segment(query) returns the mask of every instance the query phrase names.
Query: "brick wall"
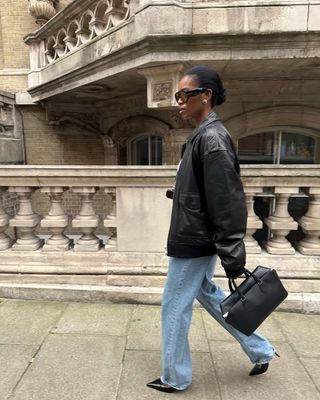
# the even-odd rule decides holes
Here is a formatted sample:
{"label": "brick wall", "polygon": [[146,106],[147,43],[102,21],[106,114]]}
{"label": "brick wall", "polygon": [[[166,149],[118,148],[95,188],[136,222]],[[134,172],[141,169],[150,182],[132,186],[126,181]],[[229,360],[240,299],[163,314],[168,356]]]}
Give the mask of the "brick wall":
{"label": "brick wall", "polygon": [[94,134],[74,125],[50,126],[47,121],[45,111],[39,107],[32,106],[21,108],[23,116],[27,164],[64,165],[98,165],[104,165],[104,147],[101,138]]}

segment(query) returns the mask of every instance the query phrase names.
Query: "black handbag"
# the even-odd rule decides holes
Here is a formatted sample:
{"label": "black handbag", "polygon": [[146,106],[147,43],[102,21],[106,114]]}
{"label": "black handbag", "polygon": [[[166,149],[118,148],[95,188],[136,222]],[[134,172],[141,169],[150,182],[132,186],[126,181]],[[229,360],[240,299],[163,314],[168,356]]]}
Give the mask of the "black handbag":
{"label": "black handbag", "polygon": [[253,272],[245,271],[246,278],[238,287],[233,279],[229,280],[229,286],[231,294],[222,301],[220,305],[222,314],[226,322],[241,332],[249,336],[253,333],[256,329],[287,296],[288,294],[275,270],[264,266],[257,266]]}

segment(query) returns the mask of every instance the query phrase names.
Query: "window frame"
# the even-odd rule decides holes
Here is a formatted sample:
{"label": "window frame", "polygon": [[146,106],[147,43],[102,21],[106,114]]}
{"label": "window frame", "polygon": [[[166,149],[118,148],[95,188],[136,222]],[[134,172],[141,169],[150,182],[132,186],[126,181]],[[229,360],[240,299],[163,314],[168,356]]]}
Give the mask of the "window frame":
{"label": "window frame", "polygon": [[[248,134],[237,138],[236,143],[237,155],[239,151],[239,141],[243,138],[259,134],[268,133],[274,133],[273,156],[273,163],[269,165],[286,165],[286,163],[280,163],[281,157],[281,141],[283,133],[287,133],[298,134],[302,136],[307,136],[313,138],[315,141],[315,153],[314,164],[320,163],[320,133],[312,129],[306,128],[287,126],[275,126],[260,130],[262,129],[252,131]],[[297,163],[303,165],[305,163]],[[259,166],[259,163],[254,164]]]}
{"label": "window frame", "polygon": [[153,134],[149,132],[143,132],[136,135],[135,135],[127,140],[127,164],[130,165],[142,165],[134,163],[134,160],[135,156],[133,146],[135,141],[139,139],[147,137],[148,139],[148,166],[157,166],[154,164],[150,164],[151,158],[151,137],[154,137],[161,138],[162,153],[161,164],[157,164],[159,165],[163,165],[163,145],[164,139],[163,135],[159,134]]}

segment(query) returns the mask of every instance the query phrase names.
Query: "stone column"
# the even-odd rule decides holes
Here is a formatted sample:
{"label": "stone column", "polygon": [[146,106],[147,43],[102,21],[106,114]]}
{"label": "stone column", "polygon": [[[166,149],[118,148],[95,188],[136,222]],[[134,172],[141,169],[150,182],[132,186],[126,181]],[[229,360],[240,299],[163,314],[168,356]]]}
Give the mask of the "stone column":
{"label": "stone column", "polygon": [[9,215],[5,213],[4,209],[3,208],[2,201],[0,201],[0,251],[2,251],[6,250],[11,247],[13,242],[11,238],[6,234],[5,233],[6,230],[9,225]]}
{"label": "stone column", "polygon": [[306,236],[303,240],[300,241],[297,248],[302,254],[307,255],[320,255],[320,191],[320,187],[310,187],[309,190],[309,207],[306,215],[301,218],[298,222]]}
{"label": "stone column", "polygon": [[69,249],[71,245],[71,240],[63,234],[64,229],[68,226],[69,222],[69,217],[65,212],[62,205],[62,199],[63,193],[66,189],[62,187],[43,187],[39,190],[43,193],[46,193],[50,198],[51,207],[49,212],[47,216],[41,221],[41,227],[48,228],[52,234],[43,247],[43,251],[65,251]]}
{"label": "stone column", "polygon": [[74,251],[98,251],[101,246],[101,240],[92,232],[97,228],[99,220],[98,216],[95,212],[93,206],[93,196],[96,192],[98,188],[92,187],[72,187],[72,192],[79,194],[81,197],[81,208],[79,213],[72,221],[72,226],[81,229],[82,235],[75,245],[74,247]]}
{"label": "stone column", "polygon": [[245,187],[244,190],[245,190],[246,202],[248,213],[247,225],[246,234],[244,238],[245,247],[248,254],[257,254],[261,253],[261,248],[257,242],[252,236],[256,231],[258,229],[262,229],[263,223],[254,212],[254,198],[255,194],[263,192],[263,187]]}
{"label": "stone column", "polygon": [[107,227],[110,235],[110,237],[105,247],[105,250],[110,251],[116,251],[117,249],[117,229],[116,208],[116,188],[105,188],[105,192],[111,195],[112,206],[110,214],[108,215],[104,221],[104,227]]}
{"label": "stone column", "polygon": [[266,250],[271,254],[290,255],[295,253],[295,251],[291,244],[286,238],[290,231],[291,230],[296,230],[298,226],[297,222],[289,215],[288,210],[288,205],[289,197],[293,194],[298,194],[299,190],[298,188],[290,188],[292,187],[285,188],[275,187],[274,192],[276,196],[276,207],[274,213],[264,220],[266,224],[272,231],[272,237],[265,245]]}
{"label": "stone column", "polygon": [[33,251],[37,250],[42,246],[44,241],[39,239],[39,237],[34,234],[34,230],[39,223],[41,219],[41,217],[33,211],[32,206],[31,200],[31,196],[35,189],[30,187],[9,187],[9,192],[17,193],[19,200],[19,210],[15,217],[9,221],[10,226],[18,228],[17,229],[18,238],[12,249],[19,251]]}

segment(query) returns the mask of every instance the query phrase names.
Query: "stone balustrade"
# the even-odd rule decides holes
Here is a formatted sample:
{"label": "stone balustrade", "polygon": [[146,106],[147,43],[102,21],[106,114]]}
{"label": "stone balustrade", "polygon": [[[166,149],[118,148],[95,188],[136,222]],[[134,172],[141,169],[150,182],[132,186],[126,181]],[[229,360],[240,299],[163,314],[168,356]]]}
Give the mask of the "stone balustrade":
{"label": "stone balustrade", "polygon": [[[6,192],[13,193],[17,196],[19,204],[18,210],[11,218],[5,211],[5,207],[0,207],[0,251],[55,252],[96,252],[100,251],[117,252],[165,252],[166,239],[171,211],[171,201],[165,197],[166,189],[172,186],[176,172],[176,167],[133,167],[111,166],[95,167],[51,166],[2,166],[0,170],[0,185],[2,194]],[[318,166],[243,166],[241,171],[245,192],[248,211],[248,218],[245,242],[248,254],[260,254],[263,248],[267,253],[284,256],[299,253],[309,256],[320,256],[320,171]],[[288,211],[289,198],[302,196],[308,199],[308,209],[305,215],[295,221]],[[38,215],[34,210],[32,196],[37,190],[50,198],[50,208],[45,216]],[[80,198],[80,208],[73,218],[64,211],[62,200],[68,190]],[[101,187],[105,194],[105,201],[110,201],[109,215],[101,216],[95,212],[93,198]],[[254,205],[255,201],[258,197],[272,199],[273,208],[263,220],[256,215]],[[253,237],[256,231],[262,228],[263,224],[269,229],[269,238],[259,244]],[[291,243],[286,237],[291,231],[296,231],[300,226],[305,236],[296,243]],[[77,229],[80,236],[76,241],[63,233],[69,227]],[[100,236],[96,234],[99,221],[103,222],[106,240],[104,246]],[[49,233],[44,241],[37,233],[37,227],[45,228]],[[8,236],[9,229],[14,227],[15,237]]]}

